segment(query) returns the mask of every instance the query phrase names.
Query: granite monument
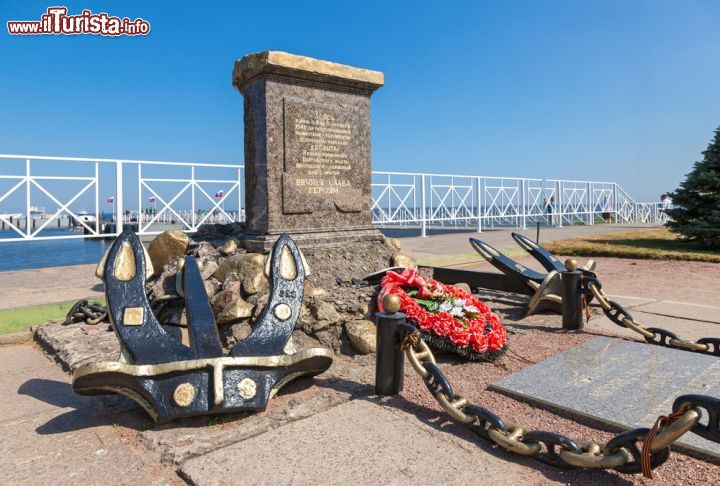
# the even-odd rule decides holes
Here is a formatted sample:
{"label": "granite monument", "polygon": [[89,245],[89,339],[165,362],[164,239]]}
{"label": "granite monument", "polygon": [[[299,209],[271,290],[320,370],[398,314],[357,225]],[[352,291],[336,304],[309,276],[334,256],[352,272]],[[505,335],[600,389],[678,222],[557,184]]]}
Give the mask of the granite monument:
{"label": "granite monument", "polygon": [[349,242],[383,240],[380,234],[371,224],[370,96],[384,84],[383,73],[276,51],[267,51],[245,56],[234,64],[233,85],[244,95],[246,218],[245,246],[251,251],[267,251],[281,233],[291,233],[302,248],[339,245]]}

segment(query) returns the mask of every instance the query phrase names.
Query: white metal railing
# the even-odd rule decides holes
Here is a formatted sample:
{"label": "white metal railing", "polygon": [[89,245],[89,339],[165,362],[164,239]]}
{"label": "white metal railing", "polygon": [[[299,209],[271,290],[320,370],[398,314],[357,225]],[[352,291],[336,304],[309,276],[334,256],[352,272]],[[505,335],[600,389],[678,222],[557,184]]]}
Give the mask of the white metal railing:
{"label": "white metal railing", "polygon": [[661,203],[638,203],[615,182],[474,176],[373,171],[372,176],[372,210],[374,223],[383,226],[419,227],[421,234],[425,237],[429,227],[475,227],[478,232],[487,227],[510,226],[525,228],[530,224],[539,222],[559,226],[582,223],[590,225],[600,222],[661,224],[668,220]]}
{"label": "white metal railing", "polygon": [[[52,239],[91,238],[118,235],[126,225],[131,225],[139,235],[157,234],[170,227],[194,233],[205,222],[237,222],[243,219],[243,166],[218,164],[15,155],[1,154],[0,159],[0,242]],[[46,234],[55,227],[55,221],[59,228],[64,223],[77,233]],[[32,210],[38,205],[56,204],[57,210],[51,214]],[[109,213],[100,209],[102,200],[113,208]],[[48,187],[48,181],[65,182],[52,189]],[[171,178],[166,175],[169,169],[176,176]],[[80,210],[89,206],[93,211]],[[80,186],[70,187],[80,181]],[[198,175],[201,170],[207,175]]]}
{"label": "white metal railing", "polygon": [[667,222],[668,218],[666,211],[666,209],[671,209],[665,203],[659,202],[653,202],[649,203],[636,203],[635,212],[635,221],[639,223],[654,224],[663,224]]}
{"label": "white metal railing", "polygon": [[[170,228],[194,232],[204,223],[223,223],[244,221],[244,167],[240,165],[12,155],[0,155],[0,242],[69,238],[92,238],[117,235],[128,224],[141,235],[153,235]],[[661,224],[668,220],[662,203],[638,203],[615,182],[476,176],[373,171],[372,176],[372,217],[374,225],[417,227],[424,237],[430,227],[462,227],[481,231],[488,227],[511,226],[522,228],[538,222],[558,226],[601,222]],[[56,227],[67,226],[79,232],[50,232]],[[52,214],[38,210],[40,205],[57,207]],[[112,212],[101,211],[101,206],[112,202]],[[89,206],[92,211],[80,211]]]}

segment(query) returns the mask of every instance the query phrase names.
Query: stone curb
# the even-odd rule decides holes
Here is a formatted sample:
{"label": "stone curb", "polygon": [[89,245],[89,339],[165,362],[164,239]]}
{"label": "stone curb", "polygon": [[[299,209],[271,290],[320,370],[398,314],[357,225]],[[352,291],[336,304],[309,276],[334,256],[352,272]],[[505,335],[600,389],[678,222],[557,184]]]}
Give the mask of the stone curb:
{"label": "stone curb", "polygon": [[20,344],[28,342],[33,340],[34,335],[35,331],[35,327],[31,327],[22,331],[0,335],[0,346],[5,345],[9,345]]}

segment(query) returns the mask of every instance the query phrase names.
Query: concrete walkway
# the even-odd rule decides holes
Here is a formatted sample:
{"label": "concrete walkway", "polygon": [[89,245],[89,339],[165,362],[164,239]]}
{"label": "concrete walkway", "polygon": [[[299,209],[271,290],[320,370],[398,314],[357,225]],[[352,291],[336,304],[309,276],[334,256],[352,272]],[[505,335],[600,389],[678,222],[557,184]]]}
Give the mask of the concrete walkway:
{"label": "concrete walkway", "polygon": [[[488,229],[480,233],[473,231],[434,230],[429,231],[430,236],[425,238],[418,236],[417,230],[388,229],[381,230],[385,235],[400,239],[404,253],[416,259],[422,259],[474,253],[468,242],[468,238],[477,238],[501,250],[508,248],[519,248],[511,236],[511,232],[517,232],[535,241],[536,237],[536,228],[530,227],[525,230],[519,230],[514,228]],[[552,227],[542,227],[540,231],[540,243],[547,241],[628,231],[637,231],[651,229],[657,229],[658,225],[610,224],[567,226],[562,228]]]}
{"label": "concrete walkway", "polygon": [[[5,410],[0,425],[0,476],[3,484],[53,485],[98,484],[166,485],[187,483],[200,485],[249,484],[469,484],[481,477],[492,478],[491,484],[521,484],[527,477],[529,468],[487,452],[473,441],[437,430],[394,406],[386,406],[371,397],[315,408],[312,396],[321,396],[324,382],[292,396],[273,400],[268,410],[271,415],[289,401],[294,418],[275,419],[276,424],[263,422],[254,432],[236,436],[232,427],[200,425],[208,421],[198,421],[192,428],[181,424],[155,427],[134,403],[121,397],[83,397],[73,393],[67,376],[34,345],[0,346],[0,406]],[[178,461],[164,457],[158,450],[165,446],[182,451],[182,441],[195,444],[189,460]],[[155,436],[162,437],[157,444],[151,438]],[[175,442],[175,428],[181,433]],[[230,444],[223,448],[223,438]],[[302,403],[308,404],[303,414]]]}
{"label": "concrete walkway", "polygon": [[96,264],[88,264],[72,266],[52,267],[39,269],[0,272],[0,310],[6,309],[72,301],[87,297],[100,298],[104,297],[104,287],[101,281],[94,276]]}
{"label": "concrete walkway", "polygon": [[69,383],[69,377],[32,345],[0,347],[0,403],[3,413],[0,423],[2,438],[0,445],[0,482],[4,484],[64,485],[89,484],[176,484],[181,483],[172,469],[161,466],[158,459],[136,445],[132,430],[117,428],[116,423],[130,423],[136,414],[135,406],[124,400],[116,400],[117,406],[108,408],[99,406],[100,399],[82,397],[73,393]]}
{"label": "concrete walkway", "polygon": [[[72,392],[69,375],[48,359],[36,345],[0,346],[0,405],[5,412],[0,420],[0,482],[10,484],[210,484],[471,484],[479,481],[489,484],[572,484],[563,472],[512,456],[453,428],[442,418],[424,421],[417,410],[425,410],[418,397],[430,400],[420,382],[421,395],[416,396],[410,385],[418,380],[406,364],[407,398],[379,400],[372,396],[373,356],[337,360],[329,372],[313,380],[311,387],[300,381],[272,401],[267,411],[244,418],[230,417],[227,423],[209,422],[207,418],[156,427],[136,405],[123,397],[81,397]],[[606,291],[629,308],[644,325],[664,327],[690,339],[720,336],[720,313],[714,283],[720,265],[694,262],[631,261],[603,257],[597,261]],[[33,299],[73,300],[101,290],[100,282],[93,276],[94,265],[0,274],[2,288],[16,299],[30,290]],[[586,331],[619,334],[639,341],[638,336],[598,315],[586,327]],[[436,248],[442,252],[466,251],[466,235],[446,235],[447,244]],[[513,244],[508,231],[483,233],[483,238],[500,249]],[[628,478],[608,474],[581,478],[600,478],[604,484],[628,484]],[[435,245],[433,238],[417,240],[417,245]],[[462,388],[467,390],[477,377],[472,374]],[[467,267],[489,270],[489,265],[476,263]],[[437,418],[437,406],[432,403],[428,413]],[[559,328],[560,316],[549,316],[551,322]],[[713,465],[706,467],[718,477],[720,469]],[[657,484],[678,484],[671,477]],[[404,238],[403,243],[408,249],[413,243]],[[517,259],[531,265],[532,258]]]}

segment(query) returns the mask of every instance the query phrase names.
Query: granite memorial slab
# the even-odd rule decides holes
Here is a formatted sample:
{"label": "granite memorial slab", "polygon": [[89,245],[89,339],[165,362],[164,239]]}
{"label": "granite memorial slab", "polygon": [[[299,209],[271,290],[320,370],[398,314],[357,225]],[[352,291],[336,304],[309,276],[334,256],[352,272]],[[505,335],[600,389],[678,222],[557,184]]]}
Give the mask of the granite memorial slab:
{"label": "granite memorial slab", "polygon": [[349,241],[381,240],[381,235],[371,224],[370,95],[384,83],[383,73],[275,51],[266,51],[246,56],[235,63],[232,83],[244,95],[246,196],[246,221],[245,246],[250,249],[267,250],[280,233],[291,233],[301,247],[343,243]]}
{"label": "granite memorial slab", "polygon": [[[490,389],[536,404],[584,416],[619,428],[651,427],[659,415],[671,413],[673,401],[680,395],[695,394],[720,397],[720,362],[716,357],[658,346],[606,337],[598,338],[527,368],[490,385]],[[680,450],[687,449],[720,458],[720,445],[707,440],[688,432],[673,447]],[[701,422],[707,423],[706,412]]]}

